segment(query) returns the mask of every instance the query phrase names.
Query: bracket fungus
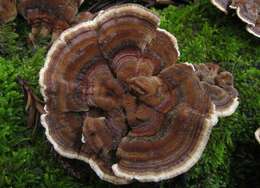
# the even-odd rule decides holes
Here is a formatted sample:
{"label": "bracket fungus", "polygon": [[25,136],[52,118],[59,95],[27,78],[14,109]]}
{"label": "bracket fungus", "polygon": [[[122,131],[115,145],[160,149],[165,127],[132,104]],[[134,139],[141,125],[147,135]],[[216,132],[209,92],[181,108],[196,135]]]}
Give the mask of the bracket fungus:
{"label": "bracket fungus", "polygon": [[58,153],[65,157],[82,160],[89,164],[99,177],[104,180],[116,184],[127,184],[134,180],[142,182],[156,182],[174,177],[186,172],[198,161],[208,141],[212,128],[217,122],[218,116],[229,115],[233,112],[237,105],[233,105],[233,101],[237,101],[237,93],[233,87],[232,75],[216,67],[213,71],[207,69],[212,65],[206,65],[176,64],[179,54],[176,38],[168,32],[159,28],[159,17],[143,7],[135,4],[125,4],[112,7],[100,12],[94,19],[84,22],[64,31],[49,50],[44,67],[40,71],[40,84],[46,105],[45,109],[46,113],[41,116],[41,121],[46,131],[46,136]]}
{"label": "bracket fungus", "polygon": [[260,0],[243,0],[245,1],[237,0],[211,0],[212,4],[216,6],[219,9],[227,14],[228,12],[228,7],[234,9],[236,9],[236,12],[238,16],[243,22],[247,23],[247,31],[252,34],[256,36],[256,37],[260,37]]}
{"label": "bracket fungus", "polygon": [[76,17],[78,9],[84,0],[19,0],[17,5],[19,13],[23,16],[32,27],[31,32],[29,36],[32,41],[38,36],[46,37],[50,33],[52,33],[52,38],[53,40],[57,38],[61,32],[70,27]]}
{"label": "bracket fungus", "polygon": [[201,84],[206,92],[208,94],[212,101],[215,105],[218,116],[225,117],[225,116],[229,116],[234,113],[239,103],[238,100],[238,93],[236,89],[234,88],[233,77],[231,73],[224,70],[219,67],[218,65],[214,64],[199,64],[194,66],[196,74],[199,79]]}
{"label": "bracket fungus", "polygon": [[13,20],[13,18],[14,20],[17,14],[16,4],[16,0],[0,0],[0,23],[6,23]]}

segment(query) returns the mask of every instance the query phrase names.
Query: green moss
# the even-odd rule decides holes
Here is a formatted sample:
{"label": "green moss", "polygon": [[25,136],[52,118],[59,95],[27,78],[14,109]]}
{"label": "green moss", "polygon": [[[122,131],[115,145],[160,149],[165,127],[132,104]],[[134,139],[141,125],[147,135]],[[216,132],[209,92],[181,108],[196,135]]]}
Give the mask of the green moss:
{"label": "green moss", "polygon": [[3,56],[12,55],[17,53],[18,50],[19,52],[19,48],[17,48],[16,41],[18,39],[18,35],[14,32],[15,28],[15,24],[11,23],[11,24],[4,25],[0,25],[0,55]]}
{"label": "green moss", "polygon": [[[208,0],[201,0],[188,6],[178,8],[171,6],[162,10],[155,10],[161,15],[161,27],[166,29],[175,35],[178,40],[181,54],[179,62],[201,63],[210,62],[215,62],[234,74],[236,87],[239,91],[241,103],[236,113],[230,117],[221,119],[213,131],[208,145],[201,159],[187,174],[188,187],[214,188],[225,187],[260,187],[260,176],[259,172],[260,158],[260,148],[254,138],[254,132],[260,124],[259,110],[260,106],[260,72],[259,68],[260,62],[260,40],[247,33],[244,25],[233,13],[226,16],[211,5]],[[46,142],[42,128],[37,134],[32,143],[31,137],[31,130],[26,129],[24,106],[22,93],[16,82],[16,77],[19,75],[31,82],[34,89],[38,92],[38,73],[44,62],[45,50],[40,48],[32,50],[27,47],[25,40],[29,30],[28,26],[19,18],[15,25],[1,26],[0,31],[0,147],[0,187],[113,187],[112,185],[102,182],[93,174],[88,182],[80,182],[66,174],[63,168],[54,159]],[[172,187],[166,183],[161,183],[160,187]],[[139,188],[139,183],[134,186]]]}
{"label": "green moss", "polygon": [[[178,39],[181,53],[181,57],[179,62],[201,63],[208,62],[220,63],[222,67],[233,73],[235,80],[235,85],[240,94],[240,105],[236,113],[230,117],[222,119],[214,129],[207,147],[200,161],[192,170],[188,172],[188,179],[189,187],[238,187],[243,185],[238,183],[255,176],[255,185],[260,185],[260,176],[258,168],[260,163],[259,156],[254,156],[260,148],[254,139],[254,132],[260,124],[259,118],[260,100],[260,72],[259,68],[260,62],[260,51],[259,40],[250,35],[246,32],[245,27],[235,16],[226,16],[206,1],[202,1],[194,5],[183,8],[169,7],[159,12],[162,19],[161,26],[175,35]],[[249,151],[252,155],[243,153],[245,158],[239,156],[240,147],[241,142],[248,146],[249,145],[256,150]],[[236,165],[239,165],[239,169],[242,173],[250,166],[251,170],[247,170],[247,174],[242,175],[244,179],[241,179],[241,174],[236,173],[237,169]],[[243,161],[235,161],[239,158],[247,161],[243,166]]]}

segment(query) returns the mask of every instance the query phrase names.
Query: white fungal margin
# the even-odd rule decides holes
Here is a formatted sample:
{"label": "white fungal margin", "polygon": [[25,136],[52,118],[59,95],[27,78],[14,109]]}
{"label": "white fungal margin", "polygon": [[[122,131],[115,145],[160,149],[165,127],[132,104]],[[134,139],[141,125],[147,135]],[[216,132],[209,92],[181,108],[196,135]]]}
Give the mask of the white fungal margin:
{"label": "white fungal margin", "polygon": [[260,144],[260,128],[258,128],[255,132],[255,137],[259,144]]}
{"label": "white fungal margin", "polygon": [[245,17],[241,14],[241,8],[240,7],[236,7],[236,11],[239,18],[246,23],[252,26],[255,26],[255,23]]}
{"label": "white fungal margin", "polygon": [[86,143],[86,141],[84,135],[82,133],[81,137],[81,141],[82,143]]}
{"label": "white fungal margin", "polygon": [[238,8],[234,5],[232,4],[231,4],[230,3],[229,8],[234,9]]}
{"label": "white fungal margin", "polygon": [[232,115],[236,110],[239,104],[239,100],[238,97],[237,97],[233,99],[231,104],[226,108],[221,110],[217,110],[217,113],[218,117],[224,117]]}
{"label": "white fungal margin", "polygon": [[186,62],[184,63],[182,64],[184,64],[191,67],[194,72],[196,72],[196,70],[193,64]]}
{"label": "white fungal margin", "polygon": [[73,159],[77,159],[85,162],[89,164],[90,166],[96,173],[99,177],[101,179],[110,182],[114,184],[128,184],[129,182],[127,180],[106,174],[102,171],[97,162],[94,162],[96,161],[92,159],[79,154],[78,153],[69,151],[63,148],[57,144],[55,140],[51,135],[49,131],[49,128],[46,119],[47,114],[43,114],[42,116],[41,114],[41,123],[45,129],[45,133],[47,138],[49,141],[53,146],[56,152],[63,156],[67,158]]}
{"label": "white fungal margin", "polygon": [[180,55],[180,53],[177,40],[175,36],[169,32],[164,29],[158,28],[157,29],[157,30],[163,33],[169,37],[174,47],[177,51],[178,58]]}
{"label": "white fungal margin", "polygon": [[[47,138],[49,141],[53,146],[56,152],[65,157],[72,159],[76,159],[81,160],[89,164],[92,169],[96,172],[100,179],[110,182],[114,184],[127,184],[130,182],[126,180],[115,176],[104,173],[101,169],[96,161],[92,159],[79,154],[75,152],[69,151],[59,145],[51,135],[49,129],[46,119],[48,112],[49,114],[46,104],[44,108],[46,112],[46,114],[41,115],[41,123],[45,129],[45,133]],[[59,46],[66,45],[66,38],[70,38],[71,34],[72,34],[81,28],[88,29],[95,29],[97,24],[96,25],[95,19],[92,21],[84,22],[77,25],[64,31],[59,37],[53,44],[48,53],[43,67],[40,71],[39,76],[39,82],[41,89],[41,93],[44,97],[44,101],[45,101],[49,100],[45,93],[45,91],[47,87],[45,83],[45,72],[48,70],[50,62],[52,57],[56,51],[57,50],[59,50]]]}
{"label": "white fungal margin", "polygon": [[133,11],[131,13],[131,14],[137,16],[135,17],[144,18],[148,18],[148,20],[153,22],[157,24],[157,26],[159,25],[160,21],[160,20],[159,16],[158,16],[153,13],[148,9],[139,5],[129,3],[129,4],[120,5],[118,6],[114,6],[110,8],[106,9],[106,11],[103,11],[100,13],[98,15],[95,19],[97,23],[97,24],[106,22],[107,21],[112,18],[116,17],[119,15],[129,15],[129,10]]}
{"label": "white fungal margin", "polygon": [[210,114],[204,121],[203,129],[202,131],[202,135],[200,135],[200,141],[197,146],[194,150],[190,155],[191,157],[189,158],[177,167],[176,166],[172,167],[170,167],[166,170],[164,170],[160,172],[150,172],[138,173],[130,172],[126,171],[120,167],[117,163],[112,166],[112,170],[114,171],[115,175],[129,180],[137,180],[141,182],[158,182],[162,180],[169,179],[177,176],[186,172],[197,163],[201,156],[206,146],[212,129],[214,125],[216,125],[218,121],[218,117],[217,113],[215,109],[215,106],[212,102],[212,106]]}
{"label": "white fungal margin", "polygon": [[[53,55],[60,46],[66,46],[67,42],[66,43],[66,38],[70,38],[71,33],[72,34],[81,28],[87,29],[87,28],[96,30],[97,25],[105,20],[111,19],[113,15],[119,14],[130,9],[134,9],[135,14],[139,17],[146,16],[151,20],[159,25],[159,17],[148,11],[140,6],[128,4],[117,9],[110,9],[105,12],[100,12],[98,16],[94,19],[90,21],[81,23],[64,31],[53,44],[47,55],[44,65],[39,74],[40,80],[39,78],[39,83],[41,87],[41,92],[46,102],[48,99],[45,93],[46,88],[45,81],[45,73],[48,69]],[[115,184],[128,184],[129,182],[128,180],[114,176],[105,173],[101,169],[96,161],[92,159],[79,154],[75,152],[69,151],[60,146],[51,135],[49,131],[49,128],[47,123],[46,118],[48,114],[47,106],[45,106],[46,114],[41,115],[41,123],[45,129],[45,133],[47,138],[53,146],[55,150],[61,155],[68,158],[81,160],[89,164],[91,168],[95,171],[98,176],[102,179]],[[166,34],[170,36],[179,54],[176,38],[166,33]],[[86,143],[83,134],[81,138],[82,143]]]}
{"label": "white fungal margin", "polygon": [[[83,156],[78,153],[68,150],[60,146],[50,134],[49,126],[47,122],[47,117],[49,113],[46,105],[45,107],[46,114],[41,115],[41,122],[45,130],[46,137],[53,146],[55,150],[61,155],[68,158],[81,160],[89,164],[90,166],[96,173],[101,179],[116,184],[126,184],[135,179],[144,182],[152,181],[156,182],[174,177],[186,172],[198,161],[202,154],[207,144],[211,131],[212,127],[218,122],[218,116],[222,114],[214,109],[216,105],[212,104],[212,109],[209,116],[204,120],[204,123],[202,133],[200,137],[201,142],[197,145],[192,153],[190,158],[183,162],[180,166],[168,169],[162,172],[156,173],[149,172],[141,174],[133,173],[126,172],[117,165],[119,164],[115,164],[111,167],[116,176],[110,175],[104,172],[95,160],[90,157]],[[113,14],[117,14],[121,11],[125,10],[127,6],[117,11],[111,10],[98,14],[100,15],[91,21],[81,23],[69,29],[65,30],[53,44],[47,55],[44,66],[39,73],[40,75],[39,83],[41,87],[41,92],[43,96],[45,101],[49,100],[45,93],[46,88],[45,77],[45,72],[47,72],[52,57],[58,48],[59,46],[66,45],[66,38],[68,37],[76,31],[81,28],[92,28],[90,29],[96,28],[97,24],[103,20],[101,19],[108,19]],[[167,31],[162,29],[157,29],[164,33],[171,38],[172,42],[178,53],[178,57],[180,54],[176,38],[171,34]],[[159,24],[159,18],[151,13],[149,13],[150,18]],[[136,11],[138,15],[142,15],[146,13],[143,8],[139,8],[140,12]],[[85,139],[82,134],[81,142],[85,144]],[[235,107],[234,107],[225,114],[233,112]],[[187,65],[191,66],[195,70],[193,65],[189,64]],[[128,9],[130,7],[134,5],[128,5]]]}
{"label": "white fungal margin", "polygon": [[217,0],[211,0],[212,4],[218,8],[218,9],[227,14],[228,13],[227,9],[220,4]]}
{"label": "white fungal margin", "polygon": [[241,8],[236,4],[230,4],[229,6],[231,9],[235,9],[237,14],[240,19],[251,26],[255,26],[255,23],[245,17],[241,14]]}
{"label": "white fungal margin", "polygon": [[[259,38],[260,38],[260,32],[258,35],[256,32],[255,33],[253,29],[252,31],[252,27],[254,26],[247,26],[246,29],[248,32]],[[256,26],[255,25],[255,27],[256,27]],[[259,25],[259,27],[260,27],[260,26]]]}
{"label": "white fungal margin", "polygon": [[86,0],[80,0],[80,6],[84,1]]}

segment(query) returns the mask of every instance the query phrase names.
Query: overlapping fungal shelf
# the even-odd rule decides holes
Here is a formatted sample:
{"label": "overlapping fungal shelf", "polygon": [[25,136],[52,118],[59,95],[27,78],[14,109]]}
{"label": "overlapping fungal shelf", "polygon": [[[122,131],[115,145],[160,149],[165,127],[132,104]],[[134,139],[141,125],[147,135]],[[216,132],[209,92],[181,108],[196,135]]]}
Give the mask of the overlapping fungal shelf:
{"label": "overlapping fungal shelf", "polygon": [[136,180],[142,182],[156,182],[177,176],[189,170],[199,159],[208,141],[212,128],[217,122],[218,116],[231,115],[237,106],[237,93],[233,86],[232,75],[218,67],[211,70],[209,65],[176,64],[179,54],[176,38],[168,32],[159,28],[159,17],[143,7],[132,4],[117,5],[101,12],[92,20],[77,25],[63,32],[50,49],[45,64],[40,73],[40,84],[46,104],[45,108],[46,114],[42,115],[41,121],[45,128],[47,137],[57,152],[66,157],[82,160],[89,164],[99,177],[104,180],[116,184],[126,184]]}
{"label": "overlapping fungal shelf", "polygon": [[217,8],[226,13],[228,13],[228,7],[236,10],[236,12],[238,16],[241,20],[247,24],[247,28],[246,28],[248,32],[256,36],[256,37],[260,37],[260,0],[243,0],[245,1],[237,0],[211,0],[212,4],[214,4]]}
{"label": "overlapping fungal shelf", "polygon": [[199,79],[202,86],[215,105],[218,116],[225,117],[225,116],[229,116],[234,113],[239,103],[238,100],[238,93],[236,89],[234,87],[233,77],[231,73],[224,70],[218,65],[214,64],[197,64],[199,65],[194,65],[196,74]]}
{"label": "overlapping fungal shelf", "polygon": [[19,13],[24,17],[31,26],[32,30],[30,36],[33,41],[37,36],[41,36],[46,37],[50,32],[52,35],[53,40],[57,38],[61,32],[70,27],[70,26],[76,18],[76,14],[78,13],[78,9],[84,0],[19,0],[17,5]]}

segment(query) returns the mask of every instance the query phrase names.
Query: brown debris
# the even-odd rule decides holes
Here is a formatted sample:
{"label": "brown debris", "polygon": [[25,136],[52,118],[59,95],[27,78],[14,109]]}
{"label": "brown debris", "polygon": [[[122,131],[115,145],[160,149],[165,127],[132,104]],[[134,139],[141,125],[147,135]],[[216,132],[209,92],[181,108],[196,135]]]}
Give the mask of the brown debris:
{"label": "brown debris", "polygon": [[27,81],[19,77],[17,77],[17,81],[18,83],[21,87],[23,91],[24,99],[26,103],[26,105],[25,109],[28,115],[27,118],[27,127],[29,128],[33,128],[35,129],[39,123],[40,117],[40,115],[45,113],[44,106],[44,102],[42,101],[34,94]]}
{"label": "brown debris", "polygon": [[15,18],[17,14],[16,5],[16,0],[1,0],[0,3],[0,23],[6,23],[11,21]]}

